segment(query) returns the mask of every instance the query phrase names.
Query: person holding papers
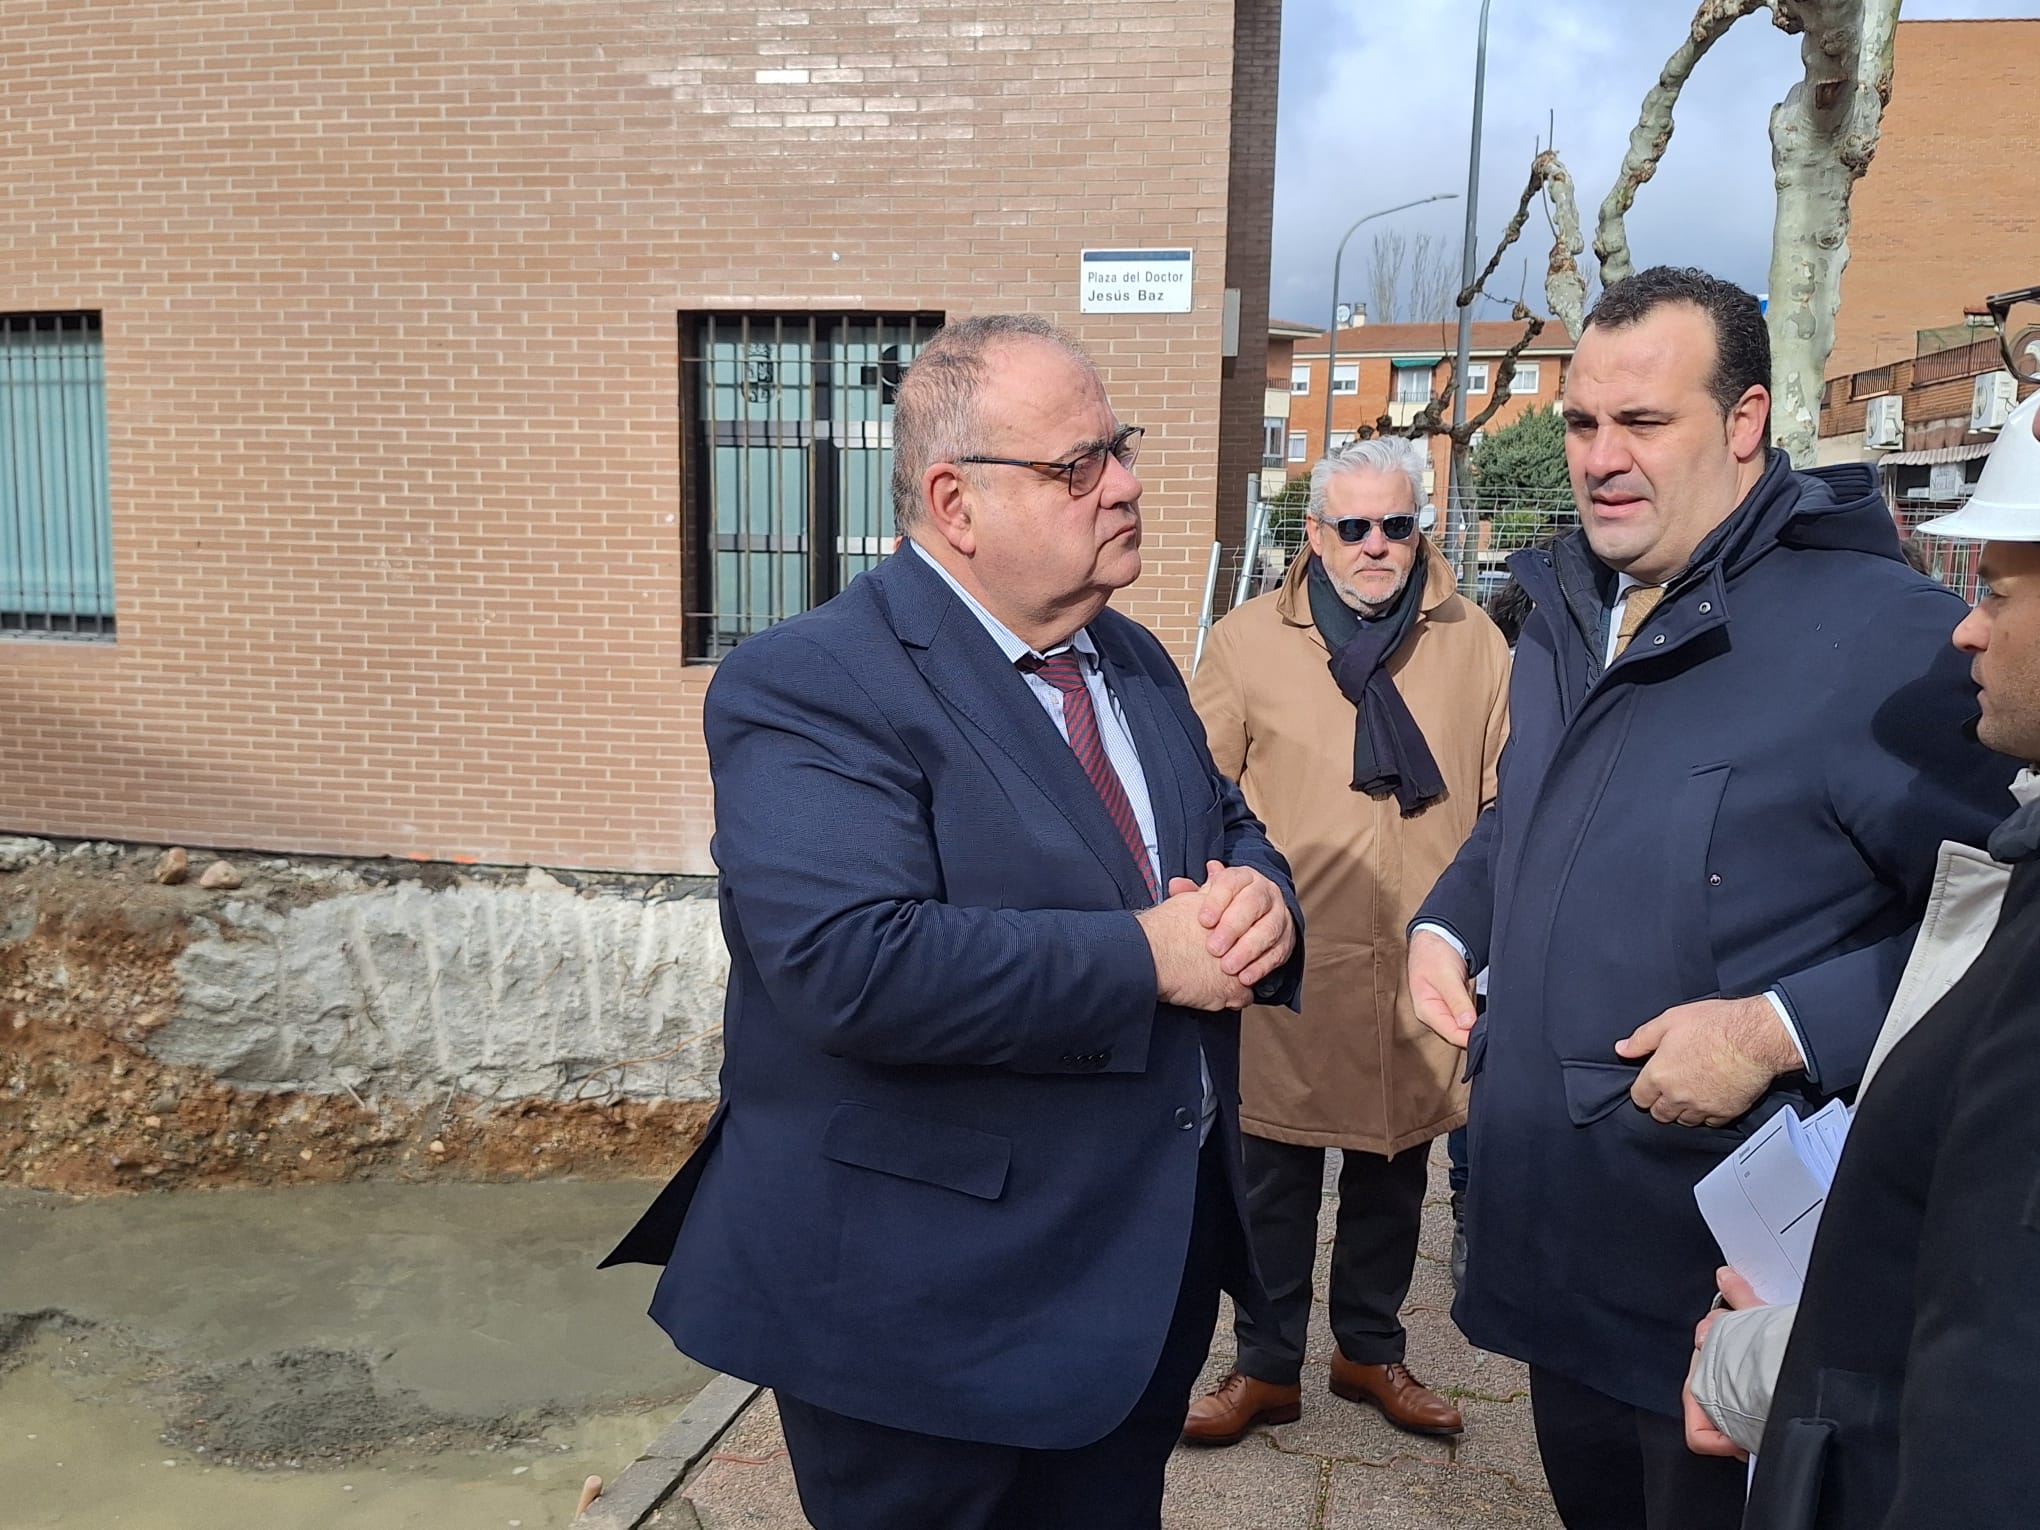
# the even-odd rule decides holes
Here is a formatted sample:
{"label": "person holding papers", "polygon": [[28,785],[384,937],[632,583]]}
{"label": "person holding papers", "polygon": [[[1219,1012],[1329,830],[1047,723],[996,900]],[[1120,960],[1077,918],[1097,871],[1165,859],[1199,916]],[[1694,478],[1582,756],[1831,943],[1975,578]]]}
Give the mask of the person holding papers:
{"label": "person holding papers", "polygon": [[[2033,1523],[2035,1428],[2024,1395],[2040,1365],[2040,877],[2040,783],[2029,769],[2013,788],[2019,804],[1987,842],[2009,877],[1970,876],[1968,904],[1927,925],[1917,959],[1872,1058],[1876,1087],[1864,1089],[1821,1221],[1797,1315],[1717,1318],[1701,1352],[1740,1341],[1758,1363],[1789,1326],[1789,1339],[1757,1455],[1745,1530],[1917,1530],[1945,1526],[2006,1526]],[[2040,396],[2015,410],[1965,507],[1922,528],[1928,534],[1982,539],[1983,596],[1954,634],[1980,688],[1980,741],[2030,763],[2040,758]],[[1919,1014],[1918,997],[1945,985],[1945,953],[1989,928],[1988,939],[1943,997]]]}
{"label": "person holding papers", "polygon": [[[1453,1315],[1471,1342],[1527,1361],[1540,1457],[1567,1530],[1732,1530],[1744,1510],[1744,1469],[1686,1451],[1679,1395],[1719,1258],[1695,1201],[1693,1186],[1778,1109],[1819,1103],[1855,1087],[1912,944],[1938,842],[1987,836],[2015,765],[1963,736],[1976,693],[1949,641],[1963,603],[1906,565],[1872,470],[1858,463],[1800,472],[1769,446],[1770,360],[1766,323],[1753,296],[1706,273],[1655,268],[1608,285],[1582,332],[1563,389],[1566,453],[1582,529],[1510,560],[1535,605],[1517,645],[1496,803],[1418,911],[1407,972],[1418,1017],[1468,1049],[1471,1096],[1467,1277]],[[1469,978],[1487,963],[1490,1005],[1477,1027]]]}

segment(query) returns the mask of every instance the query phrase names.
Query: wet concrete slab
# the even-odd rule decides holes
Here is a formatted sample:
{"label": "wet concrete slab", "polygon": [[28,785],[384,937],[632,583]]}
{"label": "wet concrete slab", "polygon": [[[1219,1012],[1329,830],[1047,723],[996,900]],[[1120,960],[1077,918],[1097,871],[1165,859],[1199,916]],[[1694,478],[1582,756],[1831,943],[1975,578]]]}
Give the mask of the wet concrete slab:
{"label": "wet concrete slab", "polygon": [[598,1273],[593,1264],[657,1189],[643,1182],[349,1186],[206,1192],[83,1201],[0,1189],[0,1470],[7,1526],[236,1530],[285,1524],[407,1526],[565,1524],[586,1474],[608,1474],[647,1446],[709,1374],[674,1352],[643,1314],[656,1272],[638,1267]]}

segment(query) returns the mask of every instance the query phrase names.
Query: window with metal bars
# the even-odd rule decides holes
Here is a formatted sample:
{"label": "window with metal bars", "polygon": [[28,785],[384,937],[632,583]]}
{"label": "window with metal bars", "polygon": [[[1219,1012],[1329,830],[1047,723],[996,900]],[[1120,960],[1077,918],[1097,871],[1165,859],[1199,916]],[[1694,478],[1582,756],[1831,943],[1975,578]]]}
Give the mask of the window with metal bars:
{"label": "window with metal bars", "polygon": [[890,490],[893,396],[904,368],[944,321],[940,313],[815,315],[704,313],[681,316],[682,404],[688,424],[682,467],[687,520],[685,607],[688,657],[712,662],[748,635],[827,600],[892,549],[895,533]]}
{"label": "window with metal bars", "polygon": [[0,313],[0,635],[110,639],[114,631],[111,542],[101,317],[97,312]]}

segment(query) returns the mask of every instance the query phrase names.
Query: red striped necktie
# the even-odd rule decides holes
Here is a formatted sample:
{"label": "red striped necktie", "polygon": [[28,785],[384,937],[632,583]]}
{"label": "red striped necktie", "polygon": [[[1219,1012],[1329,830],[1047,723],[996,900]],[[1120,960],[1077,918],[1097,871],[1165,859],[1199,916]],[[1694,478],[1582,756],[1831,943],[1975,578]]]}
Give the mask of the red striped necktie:
{"label": "red striped necktie", "polygon": [[1068,649],[1042,661],[1027,655],[1016,662],[1023,672],[1036,674],[1061,693],[1064,728],[1069,743],[1140,871],[1151,899],[1160,902],[1160,887],[1136,816],[1101,739],[1093,703],[1083,675],[1081,659],[1075,649]]}

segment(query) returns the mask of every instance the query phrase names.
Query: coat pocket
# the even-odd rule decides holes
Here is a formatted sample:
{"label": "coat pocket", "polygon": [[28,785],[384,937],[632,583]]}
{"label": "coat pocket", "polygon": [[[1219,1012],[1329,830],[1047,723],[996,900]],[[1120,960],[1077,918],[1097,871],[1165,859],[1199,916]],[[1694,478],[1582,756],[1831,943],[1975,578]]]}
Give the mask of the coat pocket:
{"label": "coat pocket", "polygon": [[1489,1038],[1489,1017],[1483,1010],[1469,1031],[1466,1042],[1464,1067],[1460,1082],[1471,1083],[1484,1069]]}
{"label": "coat pocket", "polygon": [[1710,902],[1715,886],[1710,861],[1716,823],[1731,774],[1729,763],[1695,766],[1668,805],[1664,843],[1665,865],[1671,876],[1669,894],[1663,902],[1666,948],[1674,955],[1679,991],[1695,999],[1718,995],[1720,982],[1713,941]]}
{"label": "coat pocket", "polygon": [[1002,1196],[1010,1163],[1011,1143],[1007,1137],[846,1101],[835,1108],[823,1132],[823,1156],[840,1163],[940,1187],[985,1200],[997,1200]]}
{"label": "coat pocket", "polygon": [[1612,1117],[1617,1126],[1635,1136],[1642,1145],[1667,1153],[1702,1152],[1717,1159],[1736,1148],[1794,1096],[1782,1091],[1764,1095],[1743,1115],[1721,1127],[1689,1126],[1660,1122],[1635,1105],[1630,1095],[1641,1065],[1617,1061],[1563,1060],[1561,1064],[1569,1119],[1575,1127],[1587,1127]]}

